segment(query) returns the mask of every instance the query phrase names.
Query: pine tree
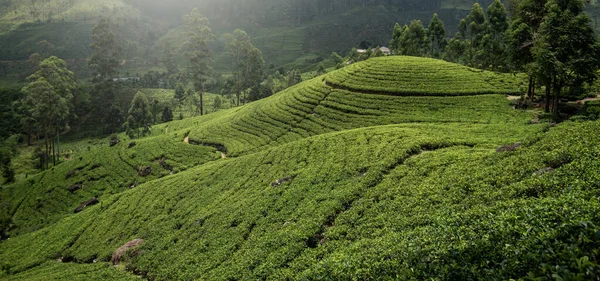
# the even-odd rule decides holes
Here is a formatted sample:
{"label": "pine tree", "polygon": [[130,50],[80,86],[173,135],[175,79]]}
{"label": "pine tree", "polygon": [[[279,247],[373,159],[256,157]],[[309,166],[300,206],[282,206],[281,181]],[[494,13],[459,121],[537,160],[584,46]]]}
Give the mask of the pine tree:
{"label": "pine tree", "polygon": [[430,44],[430,53],[432,57],[436,58],[440,58],[444,50],[446,43],[445,37],[446,33],[445,29],[444,24],[438,16],[436,12],[430,22],[428,29],[428,37]]}
{"label": "pine tree", "polygon": [[392,38],[389,44],[390,45],[390,49],[394,54],[398,53],[400,46],[400,39],[403,33],[404,29],[397,23],[396,23],[393,30],[392,37]]}
{"label": "pine tree", "polygon": [[426,30],[420,20],[413,20],[410,25],[403,33],[400,40],[400,54],[410,56],[425,56],[427,52],[428,47]]}
{"label": "pine tree", "polygon": [[501,70],[507,70],[506,49],[506,32],[508,28],[508,15],[504,6],[499,0],[495,0],[487,9],[487,19],[488,27],[486,33],[482,39],[482,45],[480,50],[477,55],[477,60],[483,63],[484,68],[489,68],[496,71]]}

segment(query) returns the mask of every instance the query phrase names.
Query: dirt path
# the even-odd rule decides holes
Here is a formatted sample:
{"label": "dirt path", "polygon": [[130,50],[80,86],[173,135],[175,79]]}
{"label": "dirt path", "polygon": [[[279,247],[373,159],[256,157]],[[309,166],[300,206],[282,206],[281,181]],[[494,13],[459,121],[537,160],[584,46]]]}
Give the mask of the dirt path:
{"label": "dirt path", "polygon": [[587,98],[576,102],[579,103],[586,104],[584,103],[591,101],[595,101],[600,100],[600,94],[595,97],[593,98]]}
{"label": "dirt path", "polygon": [[[592,101],[596,101],[600,100],[600,94],[593,98],[586,98],[586,99],[569,102],[569,103],[584,104],[587,102]],[[514,96],[510,95],[506,97],[509,101],[513,101],[521,99],[521,96]]]}
{"label": "dirt path", "polygon": [[185,137],[184,142],[188,144],[189,144],[189,137]]}

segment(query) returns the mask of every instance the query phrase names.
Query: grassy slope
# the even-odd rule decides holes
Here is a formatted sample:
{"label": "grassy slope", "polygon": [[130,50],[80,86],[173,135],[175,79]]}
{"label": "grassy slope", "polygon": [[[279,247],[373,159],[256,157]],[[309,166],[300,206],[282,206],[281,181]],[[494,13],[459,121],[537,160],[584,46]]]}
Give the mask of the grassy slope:
{"label": "grassy slope", "polygon": [[[483,123],[487,124],[518,123],[527,123],[530,113],[518,113],[506,106],[506,98],[500,94],[518,92],[520,80],[511,75],[477,71],[458,65],[430,59],[403,57],[386,57],[360,63],[309,81],[266,99],[238,109],[222,112],[210,121],[202,122],[191,131],[189,139],[203,143],[215,143],[225,146],[231,155],[237,155],[327,132],[368,126],[403,123],[427,122],[444,123]],[[382,78],[368,80],[373,89],[385,85],[390,88],[395,86],[401,92],[424,97],[398,97],[386,95],[366,95],[342,89],[335,85],[343,84],[343,88],[354,88],[355,82],[368,78],[372,75],[353,70],[377,65],[377,69],[389,71]],[[342,81],[330,86],[325,83],[333,80],[352,72],[352,79]],[[385,84],[380,79],[392,79],[392,77],[403,83]],[[460,95],[488,94],[492,92],[497,94],[480,97]],[[448,95],[453,97],[430,96],[431,92],[437,95]],[[436,73],[423,74],[432,69],[436,69]],[[488,83],[490,76],[492,82],[503,81],[500,83]],[[414,71],[423,75],[414,75],[409,71]],[[498,85],[503,88],[494,88]]]}
{"label": "grassy slope", "polygon": [[462,95],[499,94],[518,94],[523,92],[524,82],[524,77],[479,70],[456,64],[434,59],[411,57],[392,56],[376,58],[363,62],[351,65],[326,77],[325,81],[329,84],[357,92],[376,93],[384,93],[403,96],[439,96]]}
{"label": "grassy slope", "polygon": [[[512,110],[502,95],[439,97],[405,97],[357,94],[325,86],[322,76],[267,99],[243,107],[169,124],[169,133],[141,141],[131,150],[125,148],[126,142],[114,148],[100,147],[81,155],[82,160],[69,162],[34,178],[38,183],[23,182],[9,189],[11,200],[25,199],[17,210],[15,237],[1,243],[0,258],[6,279],[43,279],[43,275],[69,268],[72,274],[98,269],[98,275],[115,273],[103,265],[117,247],[134,238],[146,239],[139,256],[129,259],[129,268],[159,279],[359,279],[400,278],[483,279],[523,277],[528,274],[550,277],[553,272],[597,272],[597,264],[580,262],[585,255],[594,261],[599,242],[596,233],[599,223],[597,199],[599,140],[600,123],[566,124],[550,130],[547,125],[527,125],[533,114]],[[69,195],[63,175],[75,167],[102,161],[105,174],[114,167],[106,184]],[[146,165],[164,153],[174,166],[185,165],[188,169],[171,176],[152,175],[147,182],[131,190],[114,188],[118,181],[129,181],[136,172],[126,166]],[[183,145],[182,137],[191,130],[190,137],[199,142],[221,140],[233,158],[218,161],[215,148]],[[79,201],[99,192],[102,203],[76,215],[66,215]],[[524,147],[514,153],[495,153],[496,146],[522,141]],[[71,265],[47,263],[59,257],[77,262]],[[85,169],[76,176],[82,179],[100,172]],[[280,186],[272,185],[277,179],[291,178]],[[46,216],[44,221],[33,219],[37,211]],[[102,263],[96,268],[86,264],[96,260]],[[161,132],[168,125],[160,125],[153,132]],[[550,166],[556,170],[537,173]]]}

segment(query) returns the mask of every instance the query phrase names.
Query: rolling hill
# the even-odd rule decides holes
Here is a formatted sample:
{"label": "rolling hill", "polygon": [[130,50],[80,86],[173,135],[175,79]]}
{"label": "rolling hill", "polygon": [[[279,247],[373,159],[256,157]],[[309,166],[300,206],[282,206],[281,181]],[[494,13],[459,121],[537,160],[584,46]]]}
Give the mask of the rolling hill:
{"label": "rolling hill", "polygon": [[[70,161],[1,190],[2,202],[12,219],[8,240],[0,242],[0,278],[7,280],[106,280],[132,280],[140,277],[156,280],[364,280],[421,279],[454,280],[541,278],[594,278],[598,275],[599,215],[598,192],[599,122],[569,122],[556,126],[535,122],[536,113],[516,110],[508,104],[505,94],[518,93],[522,83],[520,77],[477,71],[456,65],[423,58],[398,57],[363,61],[360,68],[348,67],[303,83],[261,101],[204,116],[156,126],[151,137],[132,141],[120,134],[121,143],[111,147],[106,139],[98,145],[79,143]],[[142,243],[115,260],[112,254],[128,241]],[[75,207],[94,196],[100,203],[73,215]]]}

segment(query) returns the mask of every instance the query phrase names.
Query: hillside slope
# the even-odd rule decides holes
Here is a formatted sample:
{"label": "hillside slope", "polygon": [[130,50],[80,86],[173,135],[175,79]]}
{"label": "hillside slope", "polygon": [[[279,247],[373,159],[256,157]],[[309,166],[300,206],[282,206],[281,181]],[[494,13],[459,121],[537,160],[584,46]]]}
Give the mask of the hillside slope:
{"label": "hillside slope", "polygon": [[[374,279],[399,277],[419,279],[434,276],[443,279],[504,279],[524,277],[529,274],[542,277],[560,268],[566,273],[585,273],[596,268],[595,262],[577,269],[576,262],[585,256],[592,257],[599,244],[596,232],[599,221],[597,200],[599,141],[594,131],[600,130],[599,122],[557,127],[539,139],[529,139],[518,153],[501,154],[484,148],[486,143],[508,141],[492,128],[479,133],[441,126],[428,128],[379,127],[320,136],[235,159],[206,165],[174,176],[148,183],[120,195],[105,197],[99,205],[42,230],[2,242],[0,254],[10,275],[41,265],[37,277],[43,276],[48,261],[58,258],[80,264],[109,260],[113,251],[132,238],[145,239],[136,257],[128,259],[130,269],[149,278],[182,280],[193,279],[221,280],[242,279]],[[276,179],[290,179],[277,186]],[[554,252],[546,251],[551,244]]]}
{"label": "hillside slope", "polygon": [[[398,86],[384,95],[354,90],[352,79],[332,87],[324,82],[341,74],[368,78],[373,72],[356,73],[350,67],[301,84],[262,101],[202,117],[169,123],[154,128],[155,136],[137,141],[130,149],[126,138],[116,147],[94,147],[75,156],[74,160],[1,191],[12,205],[14,223],[10,240],[0,242],[1,279],[10,280],[41,280],[50,276],[58,280],[110,278],[128,280],[139,276],[153,280],[346,280],[425,279],[454,280],[540,278],[571,278],[592,279],[600,274],[598,263],[600,214],[599,193],[600,122],[565,123],[556,127],[531,122],[536,113],[513,110],[502,93],[511,93],[521,85],[518,78],[504,77],[504,87],[474,91],[468,87],[446,87],[446,94],[427,87],[415,92]],[[366,61],[374,69],[385,69],[402,61],[413,71],[427,71],[429,61],[403,57]],[[452,64],[440,64],[439,72],[450,71],[462,78],[448,83],[459,83],[469,73],[471,81],[483,81],[493,73],[458,71]],[[133,239],[144,239],[140,246],[109,265],[114,251]],[[135,178],[135,167],[152,166],[151,174],[133,188],[117,185]],[[101,203],[73,215],[71,210],[94,195]],[[385,76],[388,81],[400,81],[408,73],[397,71]],[[83,181],[83,189],[67,192],[70,182]],[[422,75],[419,81],[442,88],[432,77]],[[162,160],[173,167],[173,175],[160,164]],[[74,169],[76,173],[65,181],[65,175]],[[368,90],[381,85],[370,82]]]}
{"label": "hillside slope", "polygon": [[[455,92],[448,84],[464,85],[464,81],[449,80],[445,83],[439,83],[437,89],[425,88],[416,96],[375,95],[349,91],[326,85],[325,81],[351,71],[355,68],[342,69],[322,77],[307,81],[268,98],[241,107],[223,111],[194,119],[188,119],[157,126],[153,129],[154,137],[136,141],[132,148],[125,135],[120,136],[122,143],[110,148],[108,139],[100,146],[81,144],[90,148],[72,156],[73,160],[21,182],[5,191],[4,198],[11,198],[12,235],[27,233],[53,223],[69,214],[82,202],[94,196],[103,196],[120,193],[133,186],[210,162],[222,159],[221,152],[228,158],[246,155],[325,133],[380,125],[403,124],[410,126],[423,126],[430,124],[436,127],[463,128],[477,134],[483,133],[491,127],[507,136],[511,141],[515,137],[522,137],[541,130],[541,125],[528,125],[535,116],[532,112],[517,111],[508,105],[504,93],[518,92],[521,81],[511,75],[477,71],[457,65],[429,59],[405,57],[392,57],[385,59],[376,59],[357,64],[361,66],[377,64],[382,69],[394,68],[397,64],[404,64],[406,69],[398,68],[392,75],[400,79],[414,71],[424,73],[432,66],[436,67],[440,75],[459,74],[464,78],[473,82],[489,76],[505,78],[506,89],[498,89],[497,94],[480,95],[476,91],[482,84],[464,87],[465,93]],[[429,76],[422,76],[411,81],[418,84],[431,84],[436,80]],[[438,91],[448,87],[447,96],[422,96],[433,90]],[[140,176],[139,171],[151,166],[152,172],[146,176]],[[81,191],[69,192],[69,187],[81,185]],[[399,91],[407,92],[409,85],[399,85]],[[489,89],[483,88],[481,93],[486,93]],[[493,143],[500,146],[503,142]],[[186,137],[189,144],[183,142]]]}

